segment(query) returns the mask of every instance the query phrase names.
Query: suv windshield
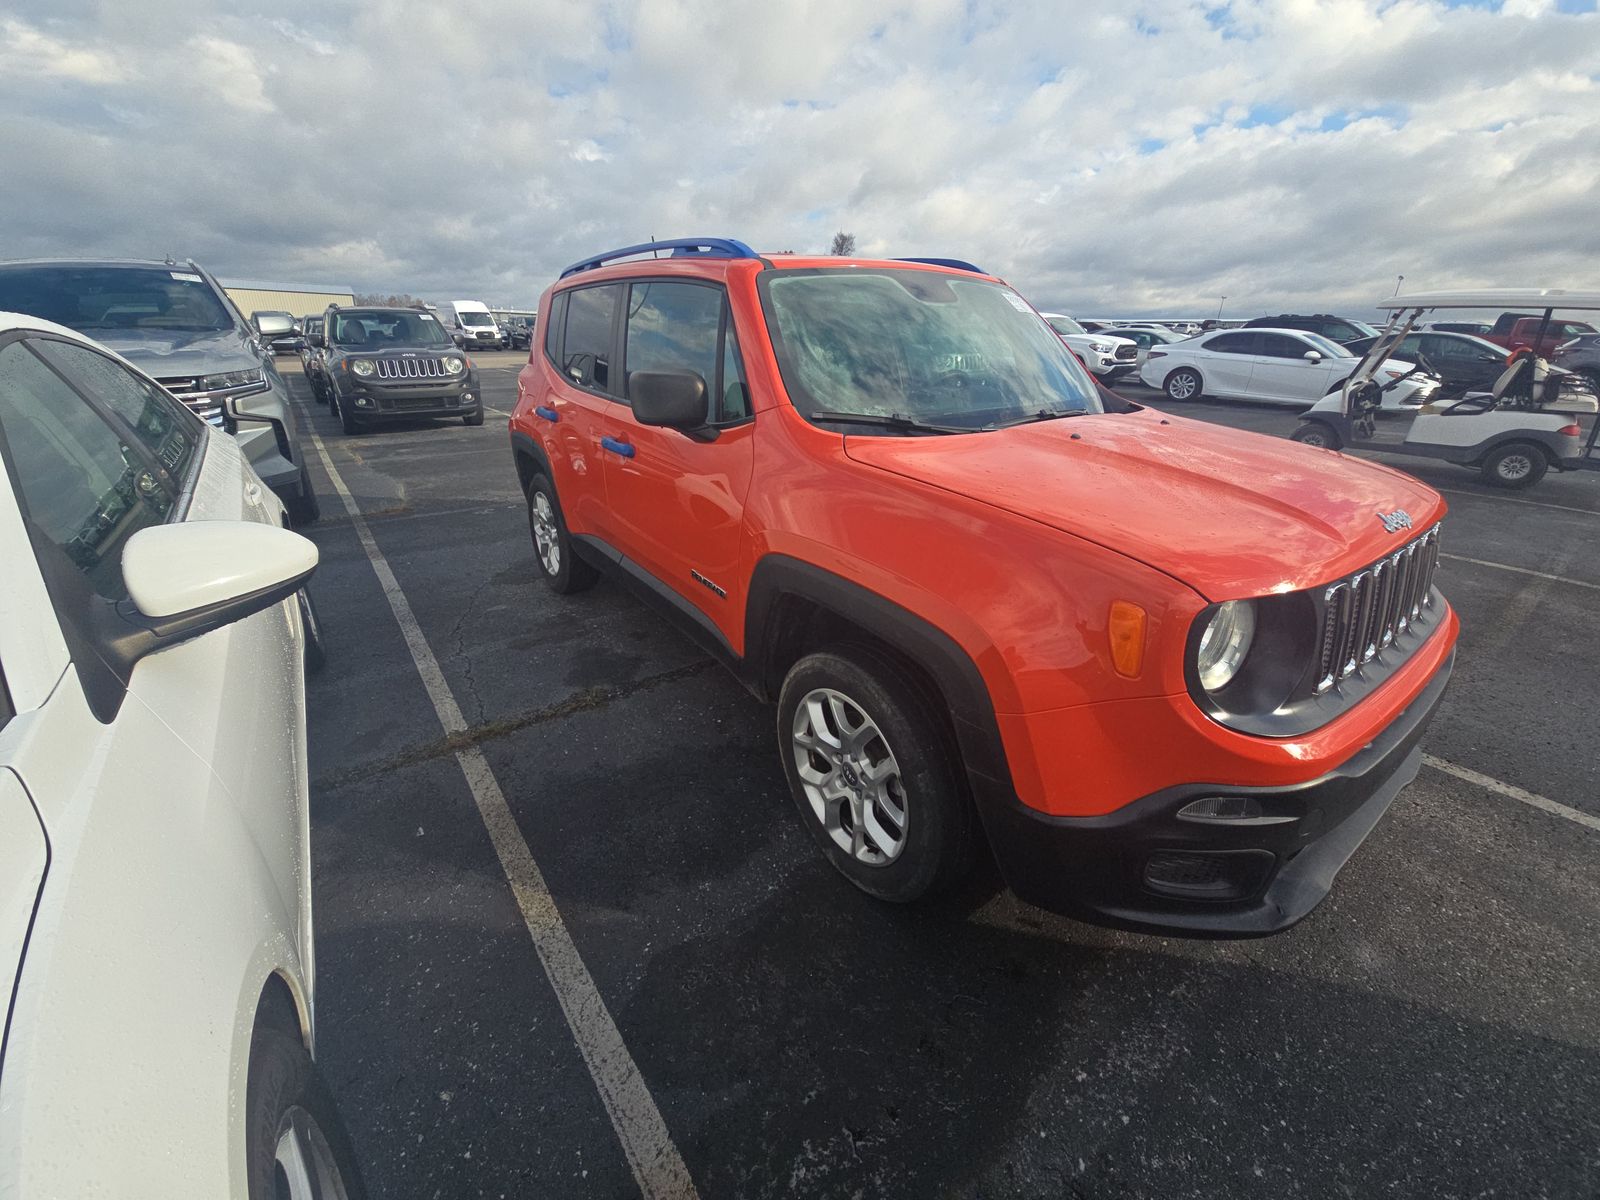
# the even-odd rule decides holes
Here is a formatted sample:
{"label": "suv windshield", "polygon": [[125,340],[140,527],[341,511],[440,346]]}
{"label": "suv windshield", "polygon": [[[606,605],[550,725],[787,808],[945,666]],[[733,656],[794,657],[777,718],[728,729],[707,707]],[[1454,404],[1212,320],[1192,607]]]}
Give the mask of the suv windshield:
{"label": "suv windshield", "polygon": [[1084,368],[1019,295],[996,283],[932,272],[887,269],[825,268],[763,272],[760,281],[783,381],[797,408],[806,416],[827,412],[933,423],[971,429],[1039,416],[1103,411],[1096,388]]}
{"label": "suv windshield", "polygon": [[236,328],[235,318],[209,283],[199,274],[181,267],[42,265],[0,267],[0,310],[25,313],[82,331],[148,329],[216,332]]}
{"label": "suv windshield", "polygon": [[420,312],[352,309],[338,312],[333,321],[332,341],[340,346],[373,349],[408,346],[413,347],[432,347],[453,345],[435,317]]}
{"label": "suv windshield", "polygon": [[491,317],[487,313],[473,312],[464,312],[459,314],[460,321],[465,325],[472,326],[489,326],[493,324]]}

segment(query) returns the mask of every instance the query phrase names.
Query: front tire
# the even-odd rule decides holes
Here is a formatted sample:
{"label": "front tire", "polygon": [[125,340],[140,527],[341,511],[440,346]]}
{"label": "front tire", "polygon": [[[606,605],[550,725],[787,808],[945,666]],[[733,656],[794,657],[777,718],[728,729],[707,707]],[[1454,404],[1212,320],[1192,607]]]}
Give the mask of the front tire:
{"label": "front tire", "polygon": [[1188,401],[1201,399],[1203,395],[1203,381],[1199,372],[1191,368],[1179,368],[1168,375],[1164,382],[1164,390],[1169,399],[1176,401]]}
{"label": "front tire", "polygon": [[1306,421],[1299,426],[1291,436],[1291,440],[1310,446],[1335,450],[1342,449],[1341,439],[1333,427],[1321,421]]}
{"label": "front tire", "polygon": [[474,412],[464,416],[463,420],[465,425],[469,427],[480,427],[484,424],[485,418],[483,405],[480,400]]}
{"label": "front tire", "polygon": [[1531,442],[1512,442],[1493,449],[1481,463],[1481,472],[1486,481],[1493,485],[1507,489],[1520,490],[1530,487],[1542,479],[1548,469],[1549,459],[1543,448]]}
{"label": "front tire", "polygon": [[299,1038],[276,1028],[266,1027],[256,1030],[251,1045],[246,1098],[247,1180],[249,1200],[365,1200],[366,1193],[342,1119],[314,1064]]}
{"label": "front tire", "polygon": [[530,529],[540,574],[546,585],[554,592],[563,596],[590,588],[598,580],[598,572],[592,565],[576,556],[553,485],[545,475],[535,474],[528,484],[527,501]]}
{"label": "front tire", "polygon": [[355,417],[347,400],[335,394],[333,400],[333,406],[340,420],[342,431],[347,435],[355,435],[363,432],[365,428],[364,423]]}
{"label": "front tire", "polygon": [[320,517],[320,503],[313,487],[307,467],[302,464],[297,494],[285,498],[285,507],[292,526],[298,528],[315,523]]}
{"label": "front tire", "polygon": [[318,674],[326,666],[327,656],[319,619],[307,586],[303,587],[297,594],[301,616],[304,640],[303,658],[306,674]]}
{"label": "front tire", "polygon": [[789,670],[778,700],[777,729],[784,770],[802,820],[830,863],[862,891],[887,902],[906,903],[956,884],[971,866],[976,840],[974,809],[952,750],[952,739],[929,692],[895,660],[868,646],[851,646],[804,656]]}

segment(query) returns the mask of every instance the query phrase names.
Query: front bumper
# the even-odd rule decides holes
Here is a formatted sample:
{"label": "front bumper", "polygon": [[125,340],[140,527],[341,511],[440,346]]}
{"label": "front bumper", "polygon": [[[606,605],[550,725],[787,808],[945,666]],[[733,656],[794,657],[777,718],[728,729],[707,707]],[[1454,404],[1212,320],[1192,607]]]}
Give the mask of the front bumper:
{"label": "front bumper", "polygon": [[[1005,881],[1020,898],[1041,907],[1104,925],[1144,932],[1194,937],[1240,938],[1266,936],[1287,929],[1309,914],[1327,895],[1337,874],[1421,767],[1420,741],[1445,691],[1455,659],[1453,650],[1417,696],[1381,733],[1341,766],[1309,781],[1274,787],[1186,784],[1164,789],[1102,816],[1056,817],[1025,806],[999,786],[976,788],[985,828]],[[1220,796],[1250,801],[1254,817],[1238,822],[1195,819],[1178,813],[1198,800]]]}
{"label": "front bumper", "polygon": [[430,379],[418,381],[399,381],[364,379],[347,374],[339,382],[338,389],[341,404],[348,404],[352,413],[362,420],[394,419],[399,420],[460,416],[476,411],[482,405],[482,395],[475,372],[469,371],[465,377],[452,381]]}

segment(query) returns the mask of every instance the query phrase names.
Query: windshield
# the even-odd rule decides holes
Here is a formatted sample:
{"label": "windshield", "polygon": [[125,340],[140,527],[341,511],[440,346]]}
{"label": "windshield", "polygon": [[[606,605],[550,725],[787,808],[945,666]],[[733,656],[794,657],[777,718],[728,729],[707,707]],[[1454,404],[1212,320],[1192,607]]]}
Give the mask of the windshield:
{"label": "windshield", "polygon": [[760,279],[783,381],[796,407],[806,416],[825,412],[901,418],[973,429],[1039,415],[1103,411],[1094,383],[1073,355],[1015,292],[990,282],[923,271],[826,269],[763,272]]}
{"label": "windshield", "polygon": [[213,332],[234,329],[237,324],[229,308],[200,274],[181,268],[113,266],[39,265],[0,268],[0,310],[25,313],[82,331],[150,329]]}
{"label": "windshield", "polygon": [[454,345],[437,320],[431,314],[409,311],[367,310],[353,309],[339,312],[334,318],[331,341],[342,346],[372,349],[386,349],[392,347],[429,347]]}
{"label": "windshield", "polygon": [[1046,318],[1048,323],[1057,333],[1069,335],[1084,335],[1088,332],[1076,321],[1068,317],[1053,315]]}
{"label": "windshield", "polygon": [[1376,336],[1378,331],[1371,325],[1357,320],[1350,320],[1346,323],[1360,332],[1351,332],[1347,330],[1339,331],[1349,335],[1342,338],[1343,341],[1350,341],[1365,337]]}
{"label": "windshield", "polygon": [[470,312],[458,313],[461,323],[468,326],[487,327],[493,324],[492,319],[488,313]]}

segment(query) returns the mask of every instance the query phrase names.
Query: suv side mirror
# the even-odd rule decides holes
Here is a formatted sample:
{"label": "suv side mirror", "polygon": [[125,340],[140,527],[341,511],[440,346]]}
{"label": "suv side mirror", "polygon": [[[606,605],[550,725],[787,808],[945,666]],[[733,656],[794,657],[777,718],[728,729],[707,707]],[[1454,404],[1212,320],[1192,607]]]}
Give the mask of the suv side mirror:
{"label": "suv side mirror", "polygon": [[130,598],[103,609],[98,632],[113,666],[124,676],[144,656],[230,624],[281,603],[302,588],[318,563],[318,549],[306,538],[290,531],[258,522],[198,521],[147,527],[131,536],[122,550],[122,576]]}
{"label": "suv side mirror", "polygon": [[321,348],[325,346],[325,338],[321,332],[309,332],[305,334],[305,340],[310,347]]}
{"label": "suv side mirror", "polygon": [[1304,353],[1303,358],[1308,361],[1314,364],[1319,363],[1323,360],[1323,355],[1318,350],[1309,350]]}
{"label": "suv side mirror", "polygon": [[691,371],[636,371],[628,374],[628,394],[635,418],[642,424],[671,428],[686,432],[704,427],[707,423],[708,409],[706,383],[699,374]]}
{"label": "suv side mirror", "polygon": [[290,335],[295,332],[293,319],[279,313],[265,312],[252,313],[251,321],[260,337],[267,339]]}

